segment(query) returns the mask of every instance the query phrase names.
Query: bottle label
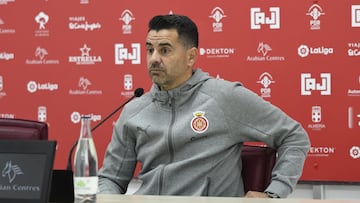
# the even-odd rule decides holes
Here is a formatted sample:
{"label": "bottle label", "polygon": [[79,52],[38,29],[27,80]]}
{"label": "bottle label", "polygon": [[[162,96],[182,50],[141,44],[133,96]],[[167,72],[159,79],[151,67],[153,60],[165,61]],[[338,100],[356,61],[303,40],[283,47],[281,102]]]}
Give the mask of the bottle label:
{"label": "bottle label", "polygon": [[98,186],[98,177],[96,176],[92,176],[94,177],[74,177],[74,190],[75,194],[96,194]]}

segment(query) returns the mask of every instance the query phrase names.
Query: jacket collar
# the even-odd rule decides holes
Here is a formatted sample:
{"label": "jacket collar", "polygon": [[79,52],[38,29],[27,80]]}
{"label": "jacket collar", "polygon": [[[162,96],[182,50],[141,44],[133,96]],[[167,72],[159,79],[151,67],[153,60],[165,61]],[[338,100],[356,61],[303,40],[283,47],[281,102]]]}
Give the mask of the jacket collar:
{"label": "jacket collar", "polygon": [[153,84],[151,89],[150,92],[154,101],[157,101],[164,105],[169,104],[170,104],[172,99],[175,99],[179,104],[179,102],[187,100],[186,94],[187,95],[192,95],[188,93],[191,93],[201,86],[202,82],[203,83],[210,78],[211,78],[208,73],[204,72],[199,68],[193,70],[193,75],[185,83],[178,87],[170,90],[165,91],[161,90],[160,89],[156,84]]}

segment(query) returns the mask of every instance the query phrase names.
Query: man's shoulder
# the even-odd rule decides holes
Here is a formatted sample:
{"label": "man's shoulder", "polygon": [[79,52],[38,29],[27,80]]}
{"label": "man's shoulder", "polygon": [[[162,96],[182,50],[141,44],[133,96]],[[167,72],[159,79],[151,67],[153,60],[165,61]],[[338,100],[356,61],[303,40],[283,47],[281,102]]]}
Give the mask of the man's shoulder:
{"label": "man's shoulder", "polygon": [[128,103],[127,103],[125,107],[127,111],[131,112],[140,110],[152,103],[152,99],[149,93],[146,93],[141,96],[142,97],[137,97],[132,100]]}
{"label": "man's shoulder", "polygon": [[202,86],[203,91],[208,92],[212,94],[224,94],[231,93],[234,89],[235,87],[242,86],[242,85],[240,82],[232,81],[225,80],[212,78],[212,79],[207,80]]}

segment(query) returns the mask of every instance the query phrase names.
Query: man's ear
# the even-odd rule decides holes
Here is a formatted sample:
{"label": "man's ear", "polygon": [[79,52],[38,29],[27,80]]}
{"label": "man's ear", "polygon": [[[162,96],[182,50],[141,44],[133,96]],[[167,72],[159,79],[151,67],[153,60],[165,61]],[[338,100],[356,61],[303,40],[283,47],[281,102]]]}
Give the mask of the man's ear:
{"label": "man's ear", "polygon": [[193,67],[197,59],[198,55],[198,49],[195,47],[194,47],[188,50],[188,62],[189,66]]}

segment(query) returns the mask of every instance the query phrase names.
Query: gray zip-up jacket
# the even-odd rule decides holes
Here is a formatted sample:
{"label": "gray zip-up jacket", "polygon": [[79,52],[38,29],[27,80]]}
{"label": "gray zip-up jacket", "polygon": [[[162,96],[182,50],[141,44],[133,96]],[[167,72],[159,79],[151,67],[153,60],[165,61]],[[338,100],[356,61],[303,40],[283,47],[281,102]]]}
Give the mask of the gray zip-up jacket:
{"label": "gray zip-up jacket", "polygon": [[214,79],[200,69],[195,69],[192,77],[184,85],[169,91],[160,91],[156,84],[149,92],[127,104],[117,122],[101,168],[99,172],[99,193],[125,193],[130,180],[132,179],[137,161],[143,163],[138,178],[143,182],[136,194],[159,195],[188,195],[211,196],[244,196],[241,175],[241,163],[240,156],[242,143],[246,141],[261,141],[278,150],[278,158],[272,174],[272,181],[266,190],[274,193],[282,197],[288,196],[293,190],[302,172],[304,161],[310,146],[308,136],[300,124],[291,118],[278,108],[263,99],[238,83]]}

